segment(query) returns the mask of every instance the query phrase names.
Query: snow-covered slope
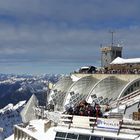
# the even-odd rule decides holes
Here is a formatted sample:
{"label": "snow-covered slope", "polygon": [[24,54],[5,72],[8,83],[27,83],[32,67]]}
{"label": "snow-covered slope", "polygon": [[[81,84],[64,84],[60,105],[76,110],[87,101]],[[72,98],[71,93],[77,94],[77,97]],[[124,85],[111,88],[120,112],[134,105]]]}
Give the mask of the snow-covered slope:
{"label": "snow-covered slope", "polygon": [[0,127],[3,128],[3,132],[2,134],[4,138],[6,138],[10,136],[11,134],[12,136],[13,130],[13,125],[18,124],[22,122],[21,118],[20,113],[24,106],[26,101],[21,101],[15,105],[11,104],[9,104],[2,109],[0,109]]}
{"label": "snow-covered slope", "polygon": [[[46,96],[48,89],[48,83],[56,83],[62,75],[47,74],[43,75],[34,76],[28,75],[22,75],[4,74],[0,74],[0,129],[2,126],[3,130],[4,128],[3,135],[5,138],[10,136],[13,132],[13,125],[18,124],[22,122],[20,114],[20,112],[23,107],[25,103],[26,102],[22,100],[24,100],[28,101],[30,97],[34,94],[36,95],[38,99],[40,104],[42,105],[43,103],[46,104]],[[0,134],[1,136],[1,131]]]}
{"label": "snow-covered slope", "polygon": [[6,140],[14,140],[14,134],[12,134],[12,135],[5,139]]}

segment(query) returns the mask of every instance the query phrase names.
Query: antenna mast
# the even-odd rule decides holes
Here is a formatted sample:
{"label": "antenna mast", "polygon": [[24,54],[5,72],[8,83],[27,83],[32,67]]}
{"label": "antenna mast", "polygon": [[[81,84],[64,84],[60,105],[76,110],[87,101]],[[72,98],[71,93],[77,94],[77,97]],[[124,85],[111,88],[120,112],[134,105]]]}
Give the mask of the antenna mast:
{"label": "antenna mast", "polygon": [[111,47],[113,47],[114,41],[114,34],[115,32],[114,31],[110,31],[111,35]]}

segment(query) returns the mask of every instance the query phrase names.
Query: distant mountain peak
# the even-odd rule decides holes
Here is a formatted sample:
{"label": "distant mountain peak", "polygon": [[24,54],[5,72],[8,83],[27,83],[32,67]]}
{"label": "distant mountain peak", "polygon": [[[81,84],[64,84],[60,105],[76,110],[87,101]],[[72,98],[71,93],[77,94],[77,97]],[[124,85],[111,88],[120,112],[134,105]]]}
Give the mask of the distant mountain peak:
{"label": "distant mountain peak", "polygon": [[16,124],[18,124],[22,122],[22,120],[20,114],[20,113],[24,106],[26,102],[27,101],[21,101],[19,102],[15,105],[11,104],[11,103],[4,107],[5,108],[0,109],[0,127],[3,128],[3,132],[2,134],[4,138],[9,137],[12,133],[13,135],[13,126]]}

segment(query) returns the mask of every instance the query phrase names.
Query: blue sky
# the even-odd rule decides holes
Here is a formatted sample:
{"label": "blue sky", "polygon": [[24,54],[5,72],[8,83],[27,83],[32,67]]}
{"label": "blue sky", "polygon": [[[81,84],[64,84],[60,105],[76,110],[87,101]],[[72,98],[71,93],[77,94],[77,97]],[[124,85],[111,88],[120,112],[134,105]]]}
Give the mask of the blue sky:
{"label": "blue sky", "polygon": [[4,0],[0,0],[0,73],[36,74],[53,73],[66,73],[68,74],[82,66],[91,65],[100,66],[100,44],[107,45],[111,43],[111,35],[108,31],[115,31],[114,39],[116,44],[124,45],[123,52],[123,57],[126,58],[140,57],[140,15],[140,1],[138,0]]}

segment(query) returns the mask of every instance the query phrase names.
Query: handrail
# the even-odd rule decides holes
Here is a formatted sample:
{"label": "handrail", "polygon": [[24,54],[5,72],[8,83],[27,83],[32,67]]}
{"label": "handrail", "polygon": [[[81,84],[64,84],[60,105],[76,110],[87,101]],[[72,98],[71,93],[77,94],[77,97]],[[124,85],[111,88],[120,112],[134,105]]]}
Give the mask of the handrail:
{"label": "handrail", "polygon": [[67,126],[69,129],[74,127],[77,128],[83,128],[91,130],[91,132],[92,132],[97,129],[99,129],[103,131],[111,131],[111,129],[115,131],[119,135],[120,132],[122,132],[122,130],[126,129],[128,130],[135,131],[135,133],[139,133],[140,131],[140,121],[138,124],[138,121],[131,120],[131,121],[128,119],[124,119],[120,120],[122,119],[112,118],[100,118],[84,116],[70,115],[62,114],[64,115],[61,115],[60,123],[57,125]]}

